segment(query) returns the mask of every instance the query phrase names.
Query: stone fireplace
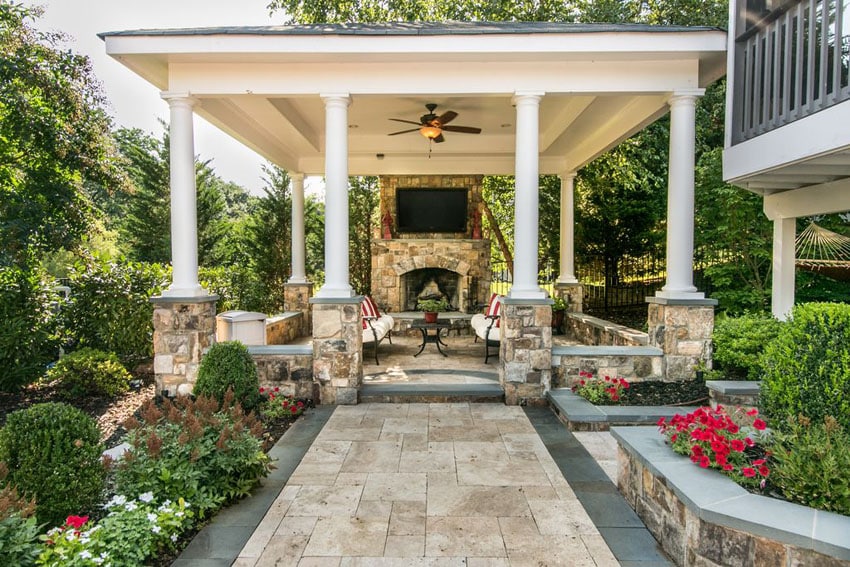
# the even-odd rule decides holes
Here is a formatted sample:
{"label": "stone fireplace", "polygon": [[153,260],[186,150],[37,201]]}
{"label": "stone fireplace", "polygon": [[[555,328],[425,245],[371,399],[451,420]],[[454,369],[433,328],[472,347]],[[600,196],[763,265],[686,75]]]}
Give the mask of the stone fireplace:
{"label": "stone fireplace", "polygon": [[[429,296],[445,298],[455,311],[474,312],[478,305],[487,301],[490,287],[490,240],[482,238],[480,224],[482,210],[481,189],[482,176],[382,176],[380,180],[381,188],[381,211],[382,225],[372,243],[372,296],[379,306],[390,312],[414,311],[418,298]],[[407,233],[398,231],[396,193],[399,188],[410,190],[418,188],[431,190],[463,188],[467,190],[467,217],[466,228],[463,232],[449,233]]]}

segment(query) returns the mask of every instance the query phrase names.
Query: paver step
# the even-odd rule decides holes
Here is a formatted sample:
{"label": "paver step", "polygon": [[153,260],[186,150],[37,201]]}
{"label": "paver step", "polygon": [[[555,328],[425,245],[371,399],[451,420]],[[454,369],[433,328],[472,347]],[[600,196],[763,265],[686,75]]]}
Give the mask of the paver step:
{"label": "paver step", "polygon": [[497,384],[394,384],[364,384],[360,390],[360,403],[455,403],[459,402],[482,403],[504,403],[504,390]]}

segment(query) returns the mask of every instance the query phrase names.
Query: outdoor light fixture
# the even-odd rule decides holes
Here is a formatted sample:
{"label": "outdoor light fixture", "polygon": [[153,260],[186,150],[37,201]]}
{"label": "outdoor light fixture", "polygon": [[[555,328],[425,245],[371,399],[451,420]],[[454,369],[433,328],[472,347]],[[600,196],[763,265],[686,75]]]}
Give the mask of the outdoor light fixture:
{"label": "outdoor light fixture", "polygon": [[440,128],[434,126],[426,125],[420,128],[419,131],[422,135],[430,140],[435,139],[441,135],[442,131]]}

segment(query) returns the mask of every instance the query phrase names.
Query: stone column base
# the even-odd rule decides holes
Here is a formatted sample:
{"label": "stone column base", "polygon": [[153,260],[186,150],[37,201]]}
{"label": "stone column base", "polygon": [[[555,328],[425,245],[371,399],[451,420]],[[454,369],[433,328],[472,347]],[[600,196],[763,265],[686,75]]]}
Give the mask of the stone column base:
{"label": "stone column base", "polygon": [[314,298],[309,299],[312,309],[313,331],[313,377],[319,386],[320,404],[353,405],[358,403],[358,396],[363,374],[362,357],[362,332],[360,306],[363,297],[341,298]]}
{"label": "stone column base", "polygon": [[153,320],[154,328],[154,369],[156,380],[156,394],[167,392],[169,396],[190,394],[197,377],[197,373],[203,351],[215,342],[215,320],[217,295],[206,296],[185,298],[161,296],[151,298],[154,308]]}
{"label": "stone column base", "polygon": [[579,283],[558,283],[556,282],[554,287],[555,291],[555,296],[563,298],[567,306],[567,311],[579,313],[583,312],[583,286]]}
{"label": "stone column base", "polygon": [[696,375],[696,366],[702,360],[707,368],[711,368],[711,339],[714,322],[714,311],[717,301],[712,299],[670,299],[655,297],[647,297],[648,309],[648,324],[649,346],[659,347],[664,353],[663,378],[667,381],[681,381],[694,379]]}
{"label": "stone column base", "polygon": [[540,405],[546,403],[546,393],[550,389],[552,365],[552,299],[512,299],[508,297],[502,301],[500,330],[501,334],[500,347],[500,382],[505,391],[506,405]]}
{"label": "stone column base", "polygon": [[300,312],[302,313],[300,333],[300,337],[311,336],[312,321],[310,304],[310,300],[313,295],[314,287],[313,283],[308,282],[306,283],[288,283],[284,285],[284,303],[286,311]]}

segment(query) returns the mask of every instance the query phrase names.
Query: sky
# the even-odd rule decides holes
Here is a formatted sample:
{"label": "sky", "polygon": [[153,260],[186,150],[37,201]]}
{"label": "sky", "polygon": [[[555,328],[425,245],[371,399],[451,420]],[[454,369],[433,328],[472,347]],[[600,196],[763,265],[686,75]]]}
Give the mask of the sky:
{"label": "sky", "polygon": [[[95,35],[100,32],[145,28],[201,27],[225,25],[268,25],[281,23],[282,16],[269,17],[268,0],[23,0],[23,4],[29,6],[43,6],[45,13],[34,25],[39,29],[63,31],[70,36],[68,48],[91,59],[95,74],[102,83],[104,91],[111,104],[109,111],[118,126],[141,129],[158,137],[162,132],[158,119],[168,120],[168,104],[161,99],[157,88],[143,80],[121,64],[106,55],[104,42]],[[195,153],[205,160],[212,159],[212,166],[220,177],[227,181],[234,181],[256,195],[262,195],[261,165],[267,162],[262,157],[195,115]]]}

